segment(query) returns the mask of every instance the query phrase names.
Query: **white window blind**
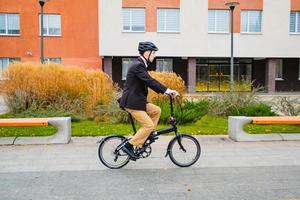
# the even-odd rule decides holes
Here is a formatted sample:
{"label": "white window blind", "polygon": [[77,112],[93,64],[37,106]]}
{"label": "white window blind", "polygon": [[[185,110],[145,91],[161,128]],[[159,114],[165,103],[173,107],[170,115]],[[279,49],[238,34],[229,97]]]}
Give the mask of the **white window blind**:
{"label": "white window blind", "polygon": [[179,32],[180,20],[180,10],[178,9],[157,9],[157,31],[160,32]]}
{"label": "white window blind", "polygon": [[[51,14],[44,14],[43,17],[43,34],[46,36],[60,36],[61,34],[61,15]],[[41,27],[41,14],[39,17],[39,27]],[[40,28],[39,29],[40,31]]]}
{"label": "white window blind", "polygon": [[229,17],[230,19],[229,11],[227,10],[209,10],[208,13],[208,32],[227,33],[229,32]]}
{"label": "white window blind", "polygon": [[241,32],[246,33],[262,32],[261,31],[261,25],[262,15],[262,11],[245,11],[245,10],[241,12]]}
{"label": "white window blind", "polygon": [[122,12],[123,16],[123,31],[134,32],[144,32],[145,30],[145,9],[141,8],[123,8]]}
{"label": "white window blind", "polygon": [[6,18],[5,14],[0,14],[0,34],[6,34]]}
{"label": "white window blind", "polygon": [[290,32],[293,33],[300,33],[300,12],[291,12],[290,15]]}
{"label": "white window blind", "polygon": [[60,15],[48,15],[48,23],[49,35],[61,35],[61,24]]}
{"label": "white window blind", "polygon": [[6,14],[0,14],[0,34],[3,35],[16,35],[20,34],[20,23],[19,14],[10,14],[4,13]]}

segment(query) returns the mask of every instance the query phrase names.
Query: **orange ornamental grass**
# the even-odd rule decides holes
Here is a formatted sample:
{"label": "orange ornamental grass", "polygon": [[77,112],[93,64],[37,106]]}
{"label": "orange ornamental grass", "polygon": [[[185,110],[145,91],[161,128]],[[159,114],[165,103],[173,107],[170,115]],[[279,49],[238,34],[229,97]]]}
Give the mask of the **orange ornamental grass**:
{"label": "orange ornamental grass", "polygon": [[[185,85],[184,81],[180,76],[173,72],[158,72],[152,71],[150,72],[149,72],[151,76],[152,77],[157,80],[161,83],[167,87],[171,89],[176,90],[179,92],[181,97],[182,97],[182,95],[185,91]],[[166,98],[164,95],[160,94],[156,94],[153,90],[149,89],[148,101],[153,102],[153,101],[158,102],[166,100]]]}
{"label": "orange ornamental grass", "polygon": [[[99,70],[88,70],[78,67],[68,67],[58,64],[53,63],[45,64],[19,63],[12,63],[8,68],[4,75],[4,79],[0,86],[9,106],[11,101],[21,101],[18,105],[22,106],[16,110],[23,111],[30,108],[33,103],[39,108],[43,109],[52,108],[58,108],[61,110],[70,111],[75,111],[81,114],[88,114],[92,113],[97,104],[107,104],[110,99],[110,95],[113,88],[113,83],[107,74]],[[69,104],[74,104],[73,107]],[[17,109],[11,109],[12,111]]]}

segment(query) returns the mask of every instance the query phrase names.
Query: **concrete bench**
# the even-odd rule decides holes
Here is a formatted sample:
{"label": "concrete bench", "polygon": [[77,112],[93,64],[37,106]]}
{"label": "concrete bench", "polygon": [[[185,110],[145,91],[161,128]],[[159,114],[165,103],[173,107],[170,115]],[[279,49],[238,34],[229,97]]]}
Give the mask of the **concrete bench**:
{"label": "concrete bench", "polygon": [[251,124],[249,123],[256,124],[300,124],[300,116],[286,116],[264,117],[253,117],[235,116],[231,116],[229,117],[228,126],[228,133],[230,138],[235,141],[279,141],[296,140],[300,140],[300,133],[292,133],[284,134],[280,133],[268,134],[249,134],[244,131],[243,128],[245,124]]}
{"label": "concrete bench", "polygon": [[56,133],[55,134],[51,136],[29,137],[8,137],[0,138],[0,145],[3,144],[7,145],[8,144],[64,144],[69,143],[69,142],[71,138],[71,118],[69,117],[55,117],[51,118],[22,118],[4,119],[0,119],[0,127],[8,127],[6,126],[14,127],[20,127],[43,126],[47,126],[50,124],[54,126],[58,129]]}

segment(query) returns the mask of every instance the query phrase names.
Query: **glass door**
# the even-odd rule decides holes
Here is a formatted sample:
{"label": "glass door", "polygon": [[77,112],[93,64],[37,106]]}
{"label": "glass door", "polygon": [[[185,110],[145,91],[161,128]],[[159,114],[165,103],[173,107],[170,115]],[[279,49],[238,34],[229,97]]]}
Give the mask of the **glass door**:
{"label": "glass door", "polygon": [[[197,80],[196,87],[196,91],[203,92],[223,92],[230,91],[230,64],[229,59],[198,59],[201,61],[197,63],[197,67],[196,76]],[[234,66],[234,91],[251,91],[251,87],[252,59],[236,59]]]}

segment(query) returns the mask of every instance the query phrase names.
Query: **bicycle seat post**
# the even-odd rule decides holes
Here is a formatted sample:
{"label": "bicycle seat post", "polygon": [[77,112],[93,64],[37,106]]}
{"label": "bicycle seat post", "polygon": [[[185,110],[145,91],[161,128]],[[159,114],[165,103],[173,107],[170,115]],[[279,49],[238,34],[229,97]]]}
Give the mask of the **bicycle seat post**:
{"label": "bicycle seat post", "polygon": [[134,133],[135,135],[136,131],[137,133],[134,121],[132,116],[128,111],[129,119],[130,117],[130,122],[131,122]]}

